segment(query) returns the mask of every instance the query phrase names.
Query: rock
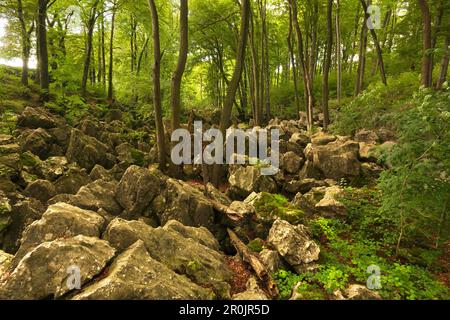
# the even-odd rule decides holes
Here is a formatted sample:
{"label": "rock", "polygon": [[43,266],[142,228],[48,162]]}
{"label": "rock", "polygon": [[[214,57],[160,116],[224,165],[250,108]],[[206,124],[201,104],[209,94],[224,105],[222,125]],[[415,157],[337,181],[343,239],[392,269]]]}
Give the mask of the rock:
{"label": "rock", "polygon": [[319,259],[320,249],[318,245],[312,240],[305,226],[301,225],[294,226],[283,220],[276,220],[269,233],[268,241],[289,264],[296,270]]}
{"label": "rock", "polygon": [[16,299],[27,300],[32,300],[53,298],[58,299],[75,288],[70,287],[69,277],[72,271],[70,270],[80,270],[80,285],[85,284],[102,271],[110,260],[114,257],[115,250],[109,246],[107,242],[94,238],[83,236],[78,236],[73,238],[55,240],[51,242],[46,242],[41,244],[23,258],[15,269],[6,279],[0,289],[0,299],[12,300]]}
{"label": "rock", "polygon": [[362,176],[368,183],[372,182],[376,182],[380,175],[383,171],[382,167],[375,163],[362,163],[361,166]]}
{"label": "rock", "polygon": [[78,125],[79,130],[85,134],[86,135],[93,137],[97,139],[100,139],[100,134],[102,131],[100,124],[98,121],[93,121],[93,120],[89,118],[84,118]]}
{"label": "rock", "polygon": [[310,191],[311,189],[319,187],[329,186],[329,184],[328,182],[323,180],[319,180],[308,178],[300,181],[298,188],[298,192],[304,194]]}
{"label": "rock", "polygon": [[324,146],[337,140],[337,137],[333,135],[328,134],[323,132],[318,132],[318,133],[312,136],[311,141],[314,146]]}
{"label": "rock", "polygon": [[343,178],[353,178],[359,176],[361,167],[358,160],[359,148],[359,144],[353,141],[349,141],[342,143],[337,141],[324,146],[315,146],[313,151],[314,153],[314,166],[320,170],[325,176],[327,178],[333,179],[338,181]]}
{"label": "rock", "polygon": [[159,178],[149,170],[135,166],[130,166],[123,176],[117,188],[116,197],[117,201],[125,210],[124,215],[129,218],[135,218],[141,215],[145,209],[149,206],[154,199],[161,191],[161,182]]}
{"label": "rock", "polygon": [[232,300],[243,301],[256,301],[269,300],[267,296],[263,290],[259,287],[258,282],[254,277],[251,277],[248,281],[246,285],[246,291],[233,295]]}
{"label": "rock", "polygon": [[90,183],[91,180],[85,169],[82,169],[74,165],[72,165],[67,172],[66,172],[54,183],[58,194],[76,194],[80,189],[82,187]]}
{"label": "rock", "polygon": [[235,212],[239,214],[238,215],[242,217],[246,217],[250,216],[255,213],[255,209],[254,206],[244,202],[238,201],[234,201],[230,204],[229,208]]}
{"label": "rock", "polygon": [[0,134],[0,145],[5,145],[13,143],[14,139],[14,137],[10,135],[2,134]]}
{"label": "rock", "polygon": [[289,141],[297,144],[301,147],[303,148],[307,146],[310,142],[310,138],[305,134],[304,133],[296,132],[291,137]]}
{"label": "rock", "polygon": [[90,173],[90,178],[94,181],[98,180],[111,181],[115,179],[113,175],[107,170],[103,167],[99,165],[95,165],[91,172]]}
{"label": "rock", "polygon": [[15,143],[10,143],[12,144],[7,144],[1,145],[0,143],[0,155],[5,155],[13,153],[17,153],[20,151],[20,147],[19,145]]}
{"label": "rock", "polygon": [[7,229],[4,233],[3,242],[3,249],[7,252],[12,253],[16,253],[20,245],[20,239],[22,238],[22,234],[25,229],[35,221],[40,219],[45,211],[45,208],[40,201],[32,198],[28,198],[19,201],[12,206],[11,215],[11,220]]}
{"label": "rock", "polygon": [[175,220],[170,220],[162,229],[175,231],[185,238],[193,239],[195,241],[213,250],[220,251],[219,243],[213,235],[209,230],[203,227],[196,228],[192,227],[185,226],[181,223]]}
{"label": "rock", "polygon": [[347,210],[345,206],[340,202],[335,199],[343,194],[343,189],[337,186],[333,186],[325,189],[325,194],[323,199],[318,202],[315,206],[316,211],[320,212],[323,215],[327,217],[345,216],[347,214]]}
{"label": "rock", "polygon": [[106,115],[105,118],[106,122],[111,123],[109,122],[117,121],[121,121],[122,119],[122,112],[118,109],[112,109],[108,110]]}
{"label": "rock", "polygon": [[216,294],[221,298],[228,298],[230,288],[227,282],[231,279],[231,273],[222,254],[201,244],[190,238],[185,238],[178,232],[169,229],[159,228],[155,229],[139,221],[126,221],[118,218],[111,222],[103,236],[114,247],[121,252],[137,241],[142,239],[151,257],[164,264],[172,270],[180,274],[185,274],[197,284],[203,286],[211,286]]}
{"label": "rock", "polygon": [[387,142],[388,141],[392,141],[396,140],[396,135],[394,131],[386,128],[381,128],[377,130],[377,134],[381,143]]}
{"label": "rock", "polygon": [[317,180],[323,179],[323,175],[319,170],[314,167],[314,165],[313,161],[307,160],[303,166],[299,174],[299,178],[300,180],[307,179],[319,179]]}
{"label": "rock", "polygon": [[356,142],[361,142],[374,145],[378,143],[379,139],[379,138],[376,132],[370,130],[362,129],[356,133],[354,138]]}
{"label": "rock", "polygon": [[377,156],[375,150],[373,150],[377,147],[373,144],[369,144],[364,142],[360,142],[359,144],[360,148],[359,153],[359,158],[364,161],[375,162],[377,161]]}
{"label": "rock", "polygon": [[43,108],[35,108],[27,107],[23,112],[18,118],[17,124],[19,127],[35,129],[41,128],[46,129],[54,128],[58,126],[58,120],[51,114]]}
{"label": "rock", "polygon": [[19,173],[22,168],[20,155],[18,154],[7,154],[9,155],[0,156],[0,177],[5,178],[16,179],[19,175]]}
{"label": "rock", "polygon": [[251,205],[255,208],[256,216],[256,221],[268,224],[272,224],[276,219],[280,218],[294,224],[298,224],[303,216],[303,212],[299,209],[293,206],[289,203],[287,199],[282,196],[278,195],[270,194],[264,192],[259,194],[258,194],[252,198],[247,198],[244,202]]}
{"label": "rock", "polygon": [[110,182],[101,180],[97,180],[85,186],[81,187],[76,195],[69,198],[70,199],[68,202],[73,205],[87,210],[91,210],[97,212],[100,208],[111,214],[116,216],[121,214],[123,210],[121,206],[117,202],[115,198],[116,192],[117,187],[115,183]]}
{"label": "rock", "polygon": [[214,220],[215,216],[213,206],[207,197],[199,190],[185,182],[173,179],[168,179],[166,182],[167,186],[161,195],[155,198],[152,204],[152,210],[156,215],[161,223],[161,225],[165,225],[169,220],[176,220],[187,226],[199,227],[202,226],[211,230],[214,224]]}
{"label": "rock", "polygon": [[19,143],[21,146],[21,151],[24,152],[29,151],[34,154],[38,156],[42,160],[47,159],[50,155],[54,141],[52,136],[44,129],[40,128],[33,130],[25,130],[18,138]]}
{"label": "rock", "polygon": [[71,128],[69,125],[65,125],[55,128],[48,129],[48,132],[52,137],[56,144],[62,148],[64,154],[66,153],[69,141]]}
{"label": "rock", "polygon": [[4,280],[1,280],[5,277],[6,278],[7,273],[10,267],[11,262],[13,258],[13,256],[4,252],[0,250],[0,283]]}
{"label": "rock", "polygon": [[326,187],[315,187],[317,188],[312,188],[310,191],[305,194],[298,193],[292,202],[293,205],[301,209],[307,213],[310,214],[314,214],[316,211],[316,204],[324,198],[326,191]]}
{"label": "rock", "polygon": [[283,167],[285,171],[291,174],[298,174],[302,165],[304,164],[304,159],[292,152],[288,152],[284,154],[282,159]]}
{"label": "rock", "polygon": [[259,253],[259,259],[264,265],[269,273],[272,274],[285,267],[285,265],[282,260],[281,256],[279,255],[277,251],[266,249],[265,249]]}
{"label": "rock", "polygon": [[57,194],[55,186],[49,181],[45,180],[37,180],[35,181],[30,183],[25,190],[24,193],[26,195],[39,200],[44,203],[45,203],[50,199],[54,197]]}
{"label": "rock", "polygon": [[113,263],[109,269],[107,275],[99,281],[89,286],[73,298],[75,300],[197,300],[195,299],[203,300],[210,299],[214,296],[211,291],[203,288],[191,282],[185,277],[178,275],[161,263],[150,257],[146,250],[144,243],[139,240],[119,256]]}
{"label": "rock", "polygon": [[209,183],[208,183],[206,187],[208,195],[210,196],[217,201],[226,206],[230,206],[232,202],[233,201],[226,196],[226,195],[216,188],[213,184]]}
{"label": "rock", "polygon": [[279,152],[282,154],[289,152],[292,152],[300,156],[302,155],[302,147],[298,144],[294,142],[283,140],[280,137],[279,146]]}
{"label": "rock", "polygon": [[314,148],[312,144],[313,143],[309,143],[305,148],[303,151],[304,155],[305,156],[307,160],[312,162],[314,159],[314,151],[313,153]]}
{"label": "rock", "polygon": [[362,285],[356,284],[352,284],[347,288],[346,293],[346,295],[349,300],[382,300],[381,296],[376,292],[370,290],[366,287]]}
{"label": "rock", "polygon": [[51,157],[46,160],[39,163],[37,169],[40,175],[42,175],[46,180],[53,181],[62,176],[67,169],[68,162],[66,158],[64,157]]}
{"label": "rock", "polygon": [[20,247],[14,259],[14,265],[17,265],[22,258],[35,247],[44,242],[52,241],[59,238],[66,238],[81,235],[89,237],[99,237],[104,225],[104,219],[94,212],[81,209],[65,203],[58,203],[49,207],[40,220],[34,222],[27,228],[23,234]]}
{"label": "rock", "polygon": [[261,175],[260,169],[254,166],[239,166],[230,173],[229,182],[231,186],[232,192],[239,197],[244,198],[248,196],[253,192],[263,192],[276,193],[277,189],[277,184],[271,177],[267,176]]}
{"label": "rock", "polygon": [[116,154],[117,152],[117,157],[119,161],[128,163],[130,165],[144,166],[145,164],[145,157],[144,153],[135,148],[131,145],[128,143],[123,143],[115,148]]}
{"label": "rock", "polygon": [[2,191],[0,191],[0,234],[8,227],[11,221],[11,216],[12,208],[10,202],[10,201]]}
{"label": "rock", "polygon": [[114,166],[115,162],[114,156],[111,155],[107,146],[93,137],[88,136],[79,130],[75,129],[72,129],[69,144],[66,155],[67,159],[71,162],[77,162],[82,167],[90,172],[97,163],[108,169],[112,168]]}

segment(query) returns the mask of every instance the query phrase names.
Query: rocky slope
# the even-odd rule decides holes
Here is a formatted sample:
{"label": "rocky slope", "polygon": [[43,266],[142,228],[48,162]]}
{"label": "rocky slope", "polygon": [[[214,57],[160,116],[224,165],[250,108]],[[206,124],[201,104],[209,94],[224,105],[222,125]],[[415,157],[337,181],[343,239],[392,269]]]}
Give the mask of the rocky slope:
{"label": "rocky slope", "polygon": [[[209,184],[205,189],[202,184],[193,182],[201,179],[201,167],[185,166],[186,181],[170,178],[153,168],[155,149],[145,141],[151,141],[152,131],[145,127],[135,131],[125,125],[118,110],[111,110],[101,121],[93,115],[85,118],[72,127],[61,117],[41,108],[26,108],[17,120],[18,128],[15,135],[0,135],[0,250],[0,299],[262,299],[277,298],[267,290],[267,283],[251,270],[240,288],[235,285],[239,273],[235,267],[235,250],[226,231],[231,228],[245,243],[257,238],[264,239],[267,248],[255,256],[269,273],[282,268],[289,268],[299,273],[317,268],[321,247],[312,238],[306,222],[313,216],[346,217],[346,208],[339,200],[341,182],[366,183],[376,177],[384,169],[376,163],[376,145],[389,149],[393,143],[389,134],[364,131],[358,133],[354,138],[335,136],[319,132],[310,138],[305,133],[304,121],[272,121],[267,128],[281,130],[280,153],[282,171],[273,177],[261,175],[259,166],[229,166],[227,192],[223,193]],[[375,293],[353,285],[342,298],[379,298]],[[79,270],[79,285],[75,288],[70,286],[71,270]],[[277,193],[288,195],[292,202],[273,205]]]}

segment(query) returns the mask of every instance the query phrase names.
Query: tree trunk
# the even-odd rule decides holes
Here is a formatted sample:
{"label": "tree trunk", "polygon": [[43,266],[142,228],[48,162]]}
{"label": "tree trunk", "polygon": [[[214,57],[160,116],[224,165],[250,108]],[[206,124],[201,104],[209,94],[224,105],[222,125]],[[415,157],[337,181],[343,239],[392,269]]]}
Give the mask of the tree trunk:
{"label": "tree trunk", "polygon": [[261,109],[262,102],[260,99],[260,88],[259,69],[259,65],[257,57],[257,52],[255,42],[254,18],[253,12],[250,12],[251,17],[251,21],[249,35],[249,39],[251,51],[252,71],[253,87],[254,98],[255,104],[255,124],[258,126],[262,125],[262,107]]}
{"label": "tree trunk", "polygon": [[44,101],[48,101],[50,92],[49,91],[49,85],[50,83],[48,67],[48,58],[47,35],[46,25],[47,11],[47,0],[38,0],[38,26],[39,48],[39,56],[40,64],[39,69],[40,79],[41,99]]}
{"label": "tree trunk", "polygon": [[84,65],[83,72],[81,90],[82,97],[86,97],[87,93],[87,83],[89,75],[90,69],[90,63],[92,58],[93,42],[93,35],[97,13],[97,9],[98,1],[96,1],[90,11],[90,15],[87,22],[87,33],[86,48]]}
{"label": "tree trunk", "polygon": [[158,157],[159,165],[161,170],[165,172],[166,166],[166,156],[165,135],[162,112],[161,92],[160,77],[160,72],[161,54],[160,43],[159,20],[157,8],[154,0],[149,0],[149,3],[152,20],[152,26],[153,48],[154,54],[153,77],[153,100],[157,135]]}
{"label": "tree trunk", "polygon": [[330,122],[328,102],[329,102],[329,71],[331,62],[332,48],[333,44],[332,15],[333,0],[328,0],[327,11],[327,39],[326,50],[323,69],[323,102],[324,124],[324,130],[326,131],[328,130],[328,126]]}
{"label": "tree trunk", "polygon": [[294,47],[293,42],[293,23],[292,10],[290,6],[289,5],[288,11],[289,9],[289,31],[287,40],[288,44],[289,53],[290,57],[290,61],[292,65],[293,75],[294,85],[295,97],[295,101],[297,113],[298,116],[300,116],[300,99],[298,91],[299,91],[298,84],[298,77],[297,68],[294,50],[293,47]]}
{"label": "tree trunk", "polygon": [[447,27],[447,32],[445,44],[445,52],[444,56],[442,60],[440,72],[438,81],[436,85],[436,89],[440,90],[446,80],[448,71],[450,54],[449,52],[450,42],[450,18],[449,16]]}
{"label": "tree trunk", "polygon": [[423,48],[422,71],[422,85],[426,87],[432,87],[432,73],[431,66],[432,62],[431,55],[429,51],[432,47],[431,40],[431,21],[430,12],[427,0],[417,0],[421,11],[422,16],[423,30]]}
{"label": "tree trunk", "polygon": [[[236,61],[233,75],[228,87],[220,122],[220,129],[224,136],[226,131],[230,124],[233,103],[235,99],[236,93],[241,79],[245,56],[246,46],[249,29],[250,4],[250,0],[242,0],[241,9],[241,22],[240,33],[237,51]],[[214,166],[213,181],[216,186],[218,186],[220,181],[221,166],[217,164]]]}
{"label": "tree trunk", "polygon": [[[387,79],[386,75],[385,68],[382,51],[377,35],[374,28],[370,28],[370,32],[375,46],[379,63],[381,78],[382,81],[384,85],[387,85]],[[361,3],[365,13],[366,21],[370,18],[370,16],[368,12],[367,13],[368,7],[365,1],[366,0],[360,0]]]}
{"label": "tree trunk", "polygon": [[[22,69],[21,82],[23,86],[28,86],[28,72],[29,74],[28,64],[29,60],[31,43],[30,42],[30,35],[32,32],[33,26],[29,32],[27,29],[26,24],[23,13],[23,9],[22,0],[17,0],[17,13],[19,20],[21,28],[22,46],[22,57],[23,65]],[[33,25],[34,27],[34,22]]]}
{"label": "tree trunk", "polygon": [[363,88],[364,84],[365,65],[366,61],[367,38],[367,31],[366,16],[364,13],[363,18],[363,24],[362,26],[360,38],[359,55],[358,67],[356,83],[355,88],[355,94],[356,96],[360,94]]}
{"label": "tree trunk", "polygon": [[302,69],[305,86],[305,90],[307,105],[306,103],[307,108],[308,122],[308,131],[312,133],[313,121],[313,97],[311,81],[307,63],[305,62],[305,58],[304,54],[302,34],[298,20],[298,16],[297,5],[296,0],[289,0],[292,11],[294,26],[296,31],[297,37],[298,55],[299,59]]}
{"label": "tree trunk", "polygon": [[112,14],[111,24],[110,39],[109,62],[108,83],[108,94],[107,98],[111,103],[113,99],[113,68],[114,46],[114,39],[115,25],[116,9],[117,3],[115,2],[113,3]]}
{"label": "tree trunk", "polygon": [[342,50],[341,44],[340,23],[340,0],[337,0],[336,9],[336,50],[337,56],[336,54],[337,64],[337,94],[338,106],[342,105],[341,104],[342,90],[342,56],[341,58]]}

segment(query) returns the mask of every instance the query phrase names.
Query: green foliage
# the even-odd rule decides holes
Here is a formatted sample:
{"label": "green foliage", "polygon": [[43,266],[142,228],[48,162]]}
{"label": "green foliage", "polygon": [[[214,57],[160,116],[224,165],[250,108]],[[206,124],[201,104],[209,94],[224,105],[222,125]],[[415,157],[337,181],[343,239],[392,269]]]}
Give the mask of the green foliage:
{"label": "green foliage", "polygon": [[255,239],[251,241],[247,245],[249,249],[254,252],[259,253],[262,251],[263,251],[264,247],[263,247],[264,245],[261,239]]}
{"label": "green foliage", "polygon": [[82,98],[78,95],[73,95],[69,96],[58,96],[55,102],[47,102],[45,105],[47,108],[63,115],[69,123],[73,125],[79,119],[88,114],[89,107]]}
{"label": "green foliage", "polygon": [[413,93],[417,89],[418,75],[414,73],[403,73],[398,78],[390,80],[388,87],[380,83],[372,85],[351,102],[341,108],[337,120],[332,127],[333,131],[340,134],[354,134],[357,130],[362,128],[371,129],[383,126],[390,127],[395,126],[393,119],[396,113],[400,111],[406,101],[408,101]]}
{"label": "green foliage", "polygon": [[258,216],[268,218],[274,217],[278,217],[289,222],[294,224],[299,223],[304,214],[303,211],[297,208],[289,203],[288,199],[281,195],[271,194],[263,192],[257,200],[256,200],[254,205]]}
{"label": "green foliage", "polygon": [[273,276],[274,280],[276,283],[279,291],[280,297],[280,299],[284,300],[289,299],[292,295],[293,288],[300,282],[304,280],[304,276],[295,274],[289,271],[283,270],[278,270]]}
{"label": "green foliage", "polygon": [[449,92],[430,92],[425,89],[416,94],[406,110],[396,116],[399,124],[399,143],[387,156],[388,162],[392,165],[391,169],[384,172],[381,177],[379,187],[383,194],[381,206],[381,214],[395,220],[399,243],[403,245],[418,244],[429,246],[439,244],[448,239],[448,213],[450,194],[450,130]]}

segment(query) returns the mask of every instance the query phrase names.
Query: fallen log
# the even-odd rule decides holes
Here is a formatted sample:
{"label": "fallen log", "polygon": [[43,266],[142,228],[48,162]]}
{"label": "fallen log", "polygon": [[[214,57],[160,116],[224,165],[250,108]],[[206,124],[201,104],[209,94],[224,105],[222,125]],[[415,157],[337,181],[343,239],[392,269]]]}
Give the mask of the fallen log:
{"label": "fallen log", "polygon": [[255,272],[259,279],[265,284],[267,292],[273,298],[279,297],[279,292],[275,283],[263,264],[261,262],[248,248],[231,229],[227,229],[231,242],[243,260],[249,264]]}

